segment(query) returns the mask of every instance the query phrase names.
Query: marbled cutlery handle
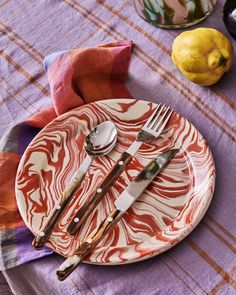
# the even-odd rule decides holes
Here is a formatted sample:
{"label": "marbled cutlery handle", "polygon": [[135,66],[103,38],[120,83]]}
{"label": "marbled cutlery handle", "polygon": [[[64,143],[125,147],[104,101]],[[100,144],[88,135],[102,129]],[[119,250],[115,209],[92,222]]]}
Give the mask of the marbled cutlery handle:
{"label": "marbled cutlery handle", "polygon": [[89,197],[89,201],[79,209],[75,216],[74,216],[67,229],[68,233],[72,235],[74,235],[81,227],[84,224],[91,213],[96,207],[114,183],[132,160],[132,155],[126,152],[124,152],[121,156],[120,158],[112,169],[102,182],[98,189]]}
{"label": "marbled cutlery handle", "polygon": [[42,249],[45,244],[49,238],[52,232],[54,227],[58,221],[66,206],[69,203],[73,196],[73,193],[78,186],[82,181],[92,161],[92,157],[88,156],[83,160],[83,162],[76,172],[74,174],[72,178],[66,186],[65,190],[63,192],[58,201],[48,216],[46,220],[46,221],[38,234],[35,238],[32,243],[33,246],[38,250]]}
{"label": "marbled cutlery handle", "polygon": [[123,215],[125,213],[117,209],[114,209],[102,223],[90,234],[86,240],[86,241],[82,242],[80,246],[76,249],[72,256],[68,257],[59,268],[57,271],[57,276],[60,281],[62,281],[66,279],[75,269],[86,256],[88,256],[91,252],[110,230],[114,227],[121,218]]}

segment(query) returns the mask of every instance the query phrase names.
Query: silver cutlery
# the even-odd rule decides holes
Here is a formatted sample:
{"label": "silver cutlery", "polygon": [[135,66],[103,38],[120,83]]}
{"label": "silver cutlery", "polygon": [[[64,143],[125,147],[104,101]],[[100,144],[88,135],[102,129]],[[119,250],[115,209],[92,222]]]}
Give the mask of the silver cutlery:
{"label": "silver cutlery", "polygon": [[91,164],[94,157],[101,156],[107,154],[112,150],[116,143],[117,139],[117,131],[115,125],[109,121],[105,121],[94,128],[87,136],[84,142],[84,147],[87,153],[87,155],[83,161],[80,166],[75,172],[73,176],[65,188],[54,207],[48,216],[42,228],[38,234],[33,241],[32,244],[39,251],[45,244],[49,238],[54,228],[66,206],[70,201],[72,199],[73,193],[78,186],[82,181],[85,175]]}
{"label": "silver cutlery", "polygon": [[89,197],[89,201],[79,209],[68,226],[67,230],[69,234],[74,235],[81,227],[86,221],[88,217],[105,195],[108,191],[112,185],[118,178],[128,165],[131,161],[133,157],[143,143],[154,139],[158,137],[162,132],[169,120],[173,111],[168,107],[168,108],[164,105],[159,104],[156,108],[151,117],[147,121],[138,133],[136,139],[127,150],[122,154],[120,158],[109,173],[102,182],[95,192]]}
{"label": "silver cutlery", "polygon": [[118,222],[127,211],[148,186],[152,181],[156,175],[160,173],[171,159],[178,151],[178,149],[174,149],[166,152],[158,156],[147,165],[138,175],[127,187],[115,201],[115,209],[113,209],[107,217],[81,244],[75,251],[72,256],[68,257],[59,268],[57,271],[57,276],[60,281],[62,281],[68,277],[71,272],[73,272],[83,259],[87,257],[91,252],[105,236]]}

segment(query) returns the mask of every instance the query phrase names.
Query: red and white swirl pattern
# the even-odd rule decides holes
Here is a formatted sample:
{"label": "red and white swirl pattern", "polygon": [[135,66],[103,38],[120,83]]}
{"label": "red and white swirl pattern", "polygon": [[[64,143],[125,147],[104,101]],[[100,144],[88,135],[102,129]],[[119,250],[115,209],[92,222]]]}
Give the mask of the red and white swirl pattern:
{"label": "red and white swirl pattern", "polygon": [[199,222],[205,213],[209,205],[213,194],[215,182],[215,168],[211,152],[206,142],[196,128],[184,118],[175,112],[159,139],[143,144],[133,160],[126,170],[119,178],[88,220],[84,228],[74,236],[70,236],[65,229],[77,210],[91,195],[119,157],[135,139],[137,134],[156,106],[154,103],[130,99],[114,99],[89,104],[73,110],[59,117],[43,129],[35,138],[29,146],[23,156],[18,169],[16,185],[16,193],[19,210],[28,228],[35,234],[39,232],[47,217],[63,190],[66,184],[86,155],[82,145],[85,137],[94,126],[106,120],[114,121],[118,131],[118,141],[113,151],[106,156],[95,158],[86,176],[60,221],[55,228],[47,245],[60,254],[66,256],[71,255],[79,244],[106,216],[114,207],[115,200],[128,184],[147,163],[159,154],[171,148],[179,148],[180,150],[163,171],[154,181],[115,227],[97,247],[86,261],[91,263],[108,264],[128,263],[141,260],[160,253],[171,247],[188,235]]}

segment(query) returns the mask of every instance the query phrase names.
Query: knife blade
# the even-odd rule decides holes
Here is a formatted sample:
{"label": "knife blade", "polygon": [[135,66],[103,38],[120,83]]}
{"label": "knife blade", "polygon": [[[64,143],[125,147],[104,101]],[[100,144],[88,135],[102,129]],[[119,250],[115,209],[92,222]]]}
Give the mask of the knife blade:
{"label": "knife blade", "polygon": [[156,175],[160,173],[171,159],[179,150],[177,149],[172,149],[165,152],[158,156],[147,165],[127,187],[115,201],[115,208],[107,217],[88,237],[75,251],[72,256],[68,257],[60,267],[57,271],[57,276],[60,281],[62,281],[68,277],[80,263],[97,245],[104,237],[118,222],[124,214],[141,195],[151,182],[152,182]]}

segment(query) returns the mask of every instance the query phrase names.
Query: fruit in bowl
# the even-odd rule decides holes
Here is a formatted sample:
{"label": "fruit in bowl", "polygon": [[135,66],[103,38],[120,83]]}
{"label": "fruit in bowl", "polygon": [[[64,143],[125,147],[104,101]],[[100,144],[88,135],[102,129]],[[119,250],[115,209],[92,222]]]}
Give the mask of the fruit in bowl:
{"label": "fruit in bowl", "polygon": [[209,86],[214,84],[222,77],[225,72],[229,70],[232,64],[233,52],[232,44],[228,38],[218,30],[210,28],[197,28],[197,29],[186,31],[176,37],[172,45],[172,55],[171,55],[173,62],[186,77],[193,82],[205,86]]}

